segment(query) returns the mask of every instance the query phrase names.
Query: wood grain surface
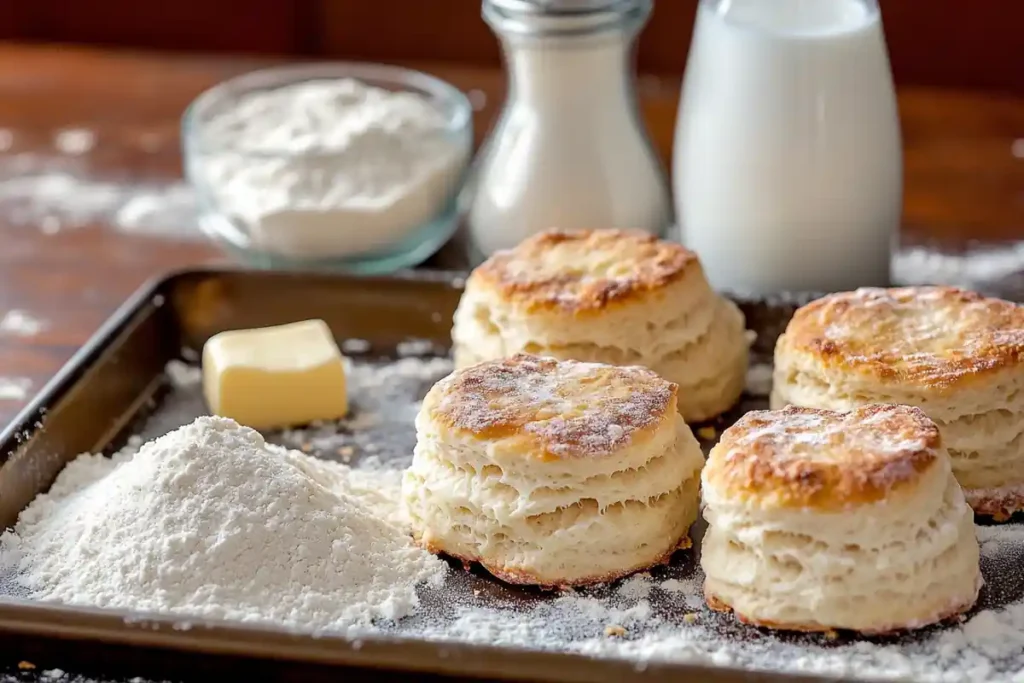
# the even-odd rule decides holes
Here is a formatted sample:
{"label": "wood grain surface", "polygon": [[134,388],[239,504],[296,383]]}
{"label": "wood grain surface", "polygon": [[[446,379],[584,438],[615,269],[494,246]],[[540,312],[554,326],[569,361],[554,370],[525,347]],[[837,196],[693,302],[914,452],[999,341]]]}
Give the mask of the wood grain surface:
{"label": "wood grain surface", "polygon": [[[242,11],[233,0],[177,0],[172,3],[150,3],[128,0],[6,0],[0,3],[0,38],[84,43],[194,51],[221,51],[387,61],[427,59],[497,67],[501,56],[497,39],[480,18],[481,0],[249,0]],[[1020,69],[1021,26],[1024,22],[1024,4],[1016,0],[893,0],[880,3],[895,76],[900,85],[954,87],[1024,93],[1024,70]],[[640,41],[638,59],[643,71],[676,75],[681,73],[699,0],[658,0]]]}
{"label": "wood grain surface", "polygon": [[[202,90],[231,75],[271,63],[265,59],[217,58],[9,44],[0,46],[0,312],[22,311],[43,325],[37,334],[0,329],[0,377],[17,380],[13,386],[0,379],[0,421],[6,422],[98,326],[142,282],[170,270],[224,258],[218,250],[195,236],[195,229],[186,215],[175,228],[154,236],[119,226],[110,212],[88,217],[83,224],[2,199],[10,183],[63,172],[74,181],[66,195],[55,197],[73,208],[94,194],[116,188],[130,194],[134,188],[181,189],[178,125],[183,108]],[[906,88],[899,94],[906,150],[905,243],[933,242],[956,249],[973,240],[986,242],[1024,238],[1024,98],[946,89]],[[478,143],[488,129],[504,97],[504,78],[498,68],[417,62],[412,65],[436,74],[470,93],[479,106],[475,122]],[[677,77],[642,76],[639,82],[643,113],[658,150],[667,163],[670,153],[678,91]],[[89,140],[88,149],[61,149],[59,133],[69,130]],[[26,397],[19,396],[19,387],[29,381]]]}

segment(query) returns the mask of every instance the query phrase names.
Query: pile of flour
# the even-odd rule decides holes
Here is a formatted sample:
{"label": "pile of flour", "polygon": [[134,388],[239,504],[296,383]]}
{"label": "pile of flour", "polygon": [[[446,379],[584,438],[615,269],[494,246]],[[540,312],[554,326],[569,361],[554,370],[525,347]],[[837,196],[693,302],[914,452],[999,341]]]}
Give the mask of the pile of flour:
{"label": "pile of flour", "polygon": [[21,515],[15,528],[0,537],[0,570],[19,592],[37,600],[255,622],[271,622],[307,629],[343,632],[400,619],[416,611],[418,584],[440,585],[448,568],[444,563],[414,546],[404,530],[387,520],[371,487],[351,482],[345,468],[267,444],[259,433],[227,419],[203,417],[132,452],[125,451],[112,458],[84,454],[64,468],[49,493],[39,496]]}

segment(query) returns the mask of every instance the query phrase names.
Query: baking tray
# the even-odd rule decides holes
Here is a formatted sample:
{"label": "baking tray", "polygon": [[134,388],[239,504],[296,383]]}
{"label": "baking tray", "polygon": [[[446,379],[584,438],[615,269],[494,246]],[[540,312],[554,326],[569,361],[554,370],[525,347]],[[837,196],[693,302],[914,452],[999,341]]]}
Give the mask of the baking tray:
{"label": "baking tray", "polygon": [[[133,434],[160,435],[203,410],[197,389],[177,395],[165,371],[168,362],[194,354],[210,336],[224,330],[270,325],[317,317],[325,320],[337,338],[366,340],[365,362],[394,356],[404,342],[415,338],[418,354],[444,353],[450,343],[451,318],[461,293],[461,279],[457,274],[424,272],[394,277],[368,278],[242,270],[195,270],[171,275],[140,290],[83,347],[0,437],[0,527],[9,527],[34,497],[48,488],[62,467],[80,453],[116,450]],[[45,604],[4,596],[0,598],[0,631],[9,636],[57,639],[70,649],[126,646],[146,647],[143,664],[185,652],[198,656],[265,658],[288,662],[289,678],[302,679],[302,667],[345,667],[347,676],[413,673],[458,678],[551,681],[664,681],[837,680],[835,676],[819,677],[747,670],[743,668],[576,654],[417,637],[417,625],[357,639],[311,635],[264,626],[189,619],[189,628],[180,628],[181,618]],[[810,295],[766,301],[738,300],[756,337],[752,347],[754,364],[769,362],[776,338],[792,314]],[[479,572],[455,572],[447,590],[513,609],[554,599],[553,594],[507,586]],[[808,636],[779,636],[734,624],[728,617],[719,617],[730,637],[755,643],[790,639],[797,644]],[[1021,598],[1024,585],[1019,576],[997,590],[986,590],[984,607]],[[695,552],[681,552],[668,568],[656,570],[661,578],[693,575]],[[413,429],[384,425],[392,449],[412,451]],[[747,395],[739,407],[716,424],[716,432],[745,411],[767,406],[763,395]],[[338,449],[318,447],[316,435],[279,434],[275,439],[308,438],[304,450],[332,458]],[[422,396],[430,382],[406,389]],[[440,609],[443,601],[427,597],[423,604]],[[674,611],[653,598],[655,609]]]}

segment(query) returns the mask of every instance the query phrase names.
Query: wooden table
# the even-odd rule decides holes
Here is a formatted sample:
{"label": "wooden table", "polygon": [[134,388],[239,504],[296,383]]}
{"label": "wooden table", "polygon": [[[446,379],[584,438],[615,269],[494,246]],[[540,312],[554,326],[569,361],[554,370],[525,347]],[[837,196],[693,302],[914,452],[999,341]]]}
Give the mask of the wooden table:
{"label": "wooden table", "polygon": [[[154,238],[116,227],[111,211],[97,209],[92,216],[49,215],[47,205],[56,203],[67,214],[84,213],[78,207],[115,188],[163,191],[180,178],[179,119],[184,107],[203,89],[227,77],[266,64],[253,60],[133,54],[98,50],[0,45],[0,179],[0,219],[0,315],[11,309],[23,311],[43,325],[35,335],[28,326],[0,332],[0,377],[15,378],[14,387],[0,383],[0,420],[5,422],[23,405],[17,388],[29,382],[28,394],[43,384],[128,294],[148,278],[175,268],[222,259],[217,249],[198,238],[186,214],[182,214],[181,238],[167,232]],[[905,243],[934,241],[956,250],[968,242],[1024,239],[1024,99],[975,93],[907,89],[900,96],[906,153]],[[417,64],[469,92],[477,106],[475,128],[479,142],[499,108],[505,80],[498,70]],[[670,153],[679,79],[645,76],[640,81],[643,110],[655,144],[667,162]],[[15,178],[61,171],[76,176],[69,188],[31,186],[48,193],[44,207],[13,206],[4,188]]]}
{"label": "wooden table", "polygon": [[[145,280],[172,269],[222,259],[219,251],[197,237],[186,213],[176,231],[164,230],[160,236],[138,234],[113,215],[120,203],[110,197],[150,192],[181,194],[178,124],[183,109],[196,94],[224,78],[266,64],[255,60],[130,54],[96,50],[0,45],[0,317],[12,309],[26,314],[19,324],[0,324],[0,378],[0,421],[5,423],[124,299]],[[906,151],[905,244],[936,243],[951,249],[963,249],[971,240],[986,242],[1024,240],[1024,99],[967,92],[907,89],[899,93]],[[475,121],[478,142],[499,109],[505,80],[498,70],[415,63],[468,91],[478,108]],[[639,81],[643,111],[656,146],[667,162],[670,153],[679,78],[645,76]],[[61,211],[10,201],[12,182],[46,174],[47,182],[28,186]]]}

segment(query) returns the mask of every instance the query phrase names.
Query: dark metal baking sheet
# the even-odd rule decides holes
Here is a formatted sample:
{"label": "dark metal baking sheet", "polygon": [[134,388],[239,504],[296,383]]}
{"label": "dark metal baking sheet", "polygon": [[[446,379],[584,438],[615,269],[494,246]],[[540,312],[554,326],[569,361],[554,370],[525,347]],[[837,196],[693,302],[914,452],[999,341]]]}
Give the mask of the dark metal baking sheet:
{"label": "dark metal baking sheet", "polygon": [[[175,274],[141,290],[81,350],[0,438],[0,527],[12,526],[22,508],[50,485],[63,465],[79,453],[116,450],[132,432],[155,437],[203,410],[198,394],[174,394],[164,372],[167,361],[181,357],[182,349],[200,349],[208,337],[222,330],[275,324],[315,317],[324,318],[339,339],[356,338],[370,341],[369,356],[389,356],[408,338],[427,340],[440,349],[448,347],[451,317],[460,295],[460,279],[453,274],[420,273],[403,277],[361,279],[336,276],[233,270],[203,270]],[[548,681],[695,680],[705,681],[794,680],[794,675],[651,661],[639,667],[635,661],[453,642],[424,641],[415,636],[415,619],[395,632],[352,640],[330,636],[316,637],[267,627],[192,620],[188,631],[173,628],[180,619],[37,603],[0,596],[0,631],[75,640],[137,645],[199,653],[266,657],[297,662],[434,673],[452,676]],[[754,362],[769,362],[774,341],[805,296],[771,301],[741,301],[750,328],[758,332],[753,348]],[[454,574],[446,590],[470,596],[476,590],[483,600],[512,608],[549,599],[550,595],[503,585],[480,572]],[[656,570],[662,577],[686,577],[694,571],[694,553],[678,553],[670,567]],[[747,396],[739,407],[718,424],[719,429],[744,411],[766,407],[763,397]],[[723,626],[738,639],[778,638],[756,630],[727,624]],[[1019,599],[1020,585],[1014,591],[989,591],[986,601]],[[411,427],[392,444],[396,448],[411,448]],[[160,413],[170,400],[179,402],[176,411]],[[424,605],[441,607],[440,601],[424,595]],[[655,610],[672,611],[654,600]],[[428,386],[409,389],[422,395]]]}

